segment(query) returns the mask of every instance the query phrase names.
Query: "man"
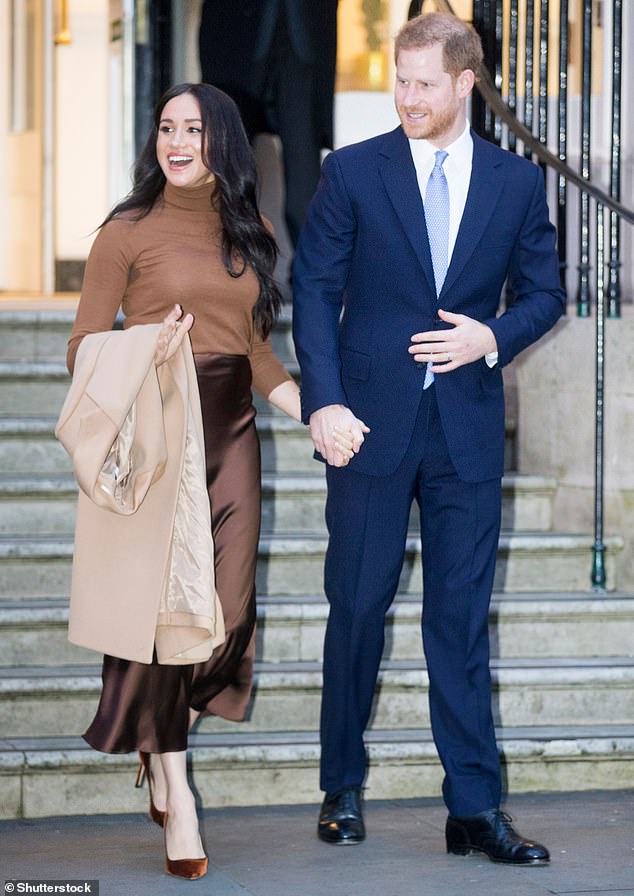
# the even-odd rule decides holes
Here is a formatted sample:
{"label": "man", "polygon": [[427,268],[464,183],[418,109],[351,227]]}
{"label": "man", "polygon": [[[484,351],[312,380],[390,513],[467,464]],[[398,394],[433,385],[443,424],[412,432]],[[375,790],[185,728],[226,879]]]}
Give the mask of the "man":
{"label": "man", "polygon": [[205,0],[201,16],[199,46],[202,80],[227,92],[238,103],[250,140],[260,131],[279,134],[283,149],[285,189],[285,217],[291,243],[295,247],[308,205],[318,183],[322,148],[332,146],[332,125],[336,56],[337,0],[221,0]]}
{"label": "man", "polygon": [[[301,369],[303,413],[318,452],[327,462],[329,544],[325,564],[325,590],[331,606],[325,639],[321,734],[321,788],[326,791],[317,832],[328,843],[357,843],[365,837],[360,795],[366,764],[363,734],[368,722],[384,640],[384,618],[397,590],[412,500],[419,503],[423,562],[423,640],[428,671],[432,732],[445,772],[443,794],[449,813],[446,829],[447,850],[455,854],[482,851],[492,860],[517,864],[544,864],[550,860],[547,849],[520,836],[500,809],[501,775],[491,710],[488,633],[488,615],[500,525],[504,438],[503,366],[552,327],[564,310],[553,228],[549,223],[542,174],[534,164],[479,139],[469,128],[465,109],[483,55],[479,39],[472,27],[451,16],[435,13],[411,19],[397,35],[395,101],[401,124],[396,130],[329,155],[300,240],[295,265],[294,337]],[[336,451],[332,434],[337,428],[352,431],[356,453],[348,466]],[[507,276],[514,294],[514,303],[497,318],[499,298]]]}

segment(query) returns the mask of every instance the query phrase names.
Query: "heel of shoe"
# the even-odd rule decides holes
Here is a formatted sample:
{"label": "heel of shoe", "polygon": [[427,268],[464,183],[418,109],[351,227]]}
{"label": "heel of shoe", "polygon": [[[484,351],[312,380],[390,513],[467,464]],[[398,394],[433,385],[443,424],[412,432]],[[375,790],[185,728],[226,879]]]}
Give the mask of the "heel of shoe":
{"label": "heel of shoe", "polygon": [[149,808],[148,813],[151,820],[160,827],[164,826],[166,812],[156,808],[153,798],[152,784],[150,774],[150,754],[145,752],[139,751],[139,758],[140,762],[135,783],[135,788],[141,788],[147,778],[149,794]]}
{"label": "heel of shoe", "polygon": [[449,817],[446,824],[446,845],[447,853],[463,856],[469,855],[472,851],[469,836],[467,830],[460,824]]}
{"label": "heel of shoe", "polygon": [[472,852],[471,847],[460,844],[451,843],[447,842],[447,853],[455,855],[464,856],[469,856]]}
{"label": "heel of shoe", "polygon": [[134,787],[138,789],[142,788],[148,773],[149,757],[147,753],[139,752],[139,765],[135,782]]}

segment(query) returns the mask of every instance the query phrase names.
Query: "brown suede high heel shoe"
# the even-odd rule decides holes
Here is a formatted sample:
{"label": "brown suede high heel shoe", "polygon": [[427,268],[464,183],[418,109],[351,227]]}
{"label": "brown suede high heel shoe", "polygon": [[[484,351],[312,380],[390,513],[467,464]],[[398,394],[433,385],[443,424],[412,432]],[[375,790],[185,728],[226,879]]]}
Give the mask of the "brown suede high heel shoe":
{"label": "brown suede high heel shoe", "polygon": [[164,829],[167,812],[156,808],[153,799],[152,784],[150,772],[150,753],[139,751],[140,762],[135,785],[136,788],[141,788],[145,779],[147,778],[149,794],[149,816],[151,820]]}
{"label": "brown suede high heel shoe", "polygon": [[173,860],[168,857],[167,850],[166,833],[167,813],[165,813],[164,833],[165,853],[165,869],[168,874],[179,877],[184,879],[193,880],[203,877],[207,872],[208,868],[208,859],[206,856],[202,858]]}

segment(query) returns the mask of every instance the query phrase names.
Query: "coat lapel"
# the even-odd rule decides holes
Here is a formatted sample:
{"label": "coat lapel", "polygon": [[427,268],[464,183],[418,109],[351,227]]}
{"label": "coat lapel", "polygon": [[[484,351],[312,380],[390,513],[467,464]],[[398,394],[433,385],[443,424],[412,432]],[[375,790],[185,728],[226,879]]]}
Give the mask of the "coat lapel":
{"label": "coat lapel", "polygon": [[[435,282],[423,206],[413,161],[407,139],[400,127],[388,134],[380,150],[380,173],[390,200],[421,265],[431,290],[435,292]],[[474,144],[472,170],[469,191],[451,260],[439,299],[440,301],[457,280],[487,228],[500,196],[503,185],[503,178],[500,171],[501,159],[495,148],[472,132]]]}
{"label": "coat lapel", "polygon": [[435,294],[435,287],[432,263],[422,201],[420,194],[415,168],[407,139],[400,127],[387,135],[380,152],[380,174],[389,198],[422,267],[431,289]]}
{"label": "coat lapel", "polygon": [[472,132],[474,144],[471,179],[466,202],[451,260],[441,292],[439,302],[456,281],[474,251],[486,229],[497,204],[503,185],[503,178],[499,169],[501,162],[499,155],[492,146]]}

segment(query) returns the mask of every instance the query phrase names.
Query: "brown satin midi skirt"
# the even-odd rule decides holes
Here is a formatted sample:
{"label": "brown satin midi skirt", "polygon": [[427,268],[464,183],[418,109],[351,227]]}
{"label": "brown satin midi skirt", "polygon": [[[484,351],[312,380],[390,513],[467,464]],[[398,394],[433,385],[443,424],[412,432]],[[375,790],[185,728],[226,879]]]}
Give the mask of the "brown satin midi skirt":
{"label": "brown satin midi skirt", "polygon": [[190,708],[236,721],[243,720],[251,693],[255,643],[255,574],[261,507],[260,452],[251,393],[251,369],[247,356],[197,353],[194,357],[198,377],[205,441],[207,482],[210,499],[215,558],[216,586],[224,614],[227,638],[206,663],[181,666],[137,663],[106,655],[103,662],[101,699],[94,719],[83,738],[95,749],[108,753],[181,751],[186,749]]}

